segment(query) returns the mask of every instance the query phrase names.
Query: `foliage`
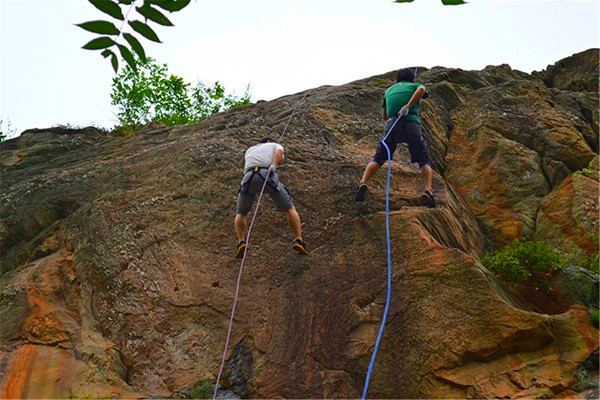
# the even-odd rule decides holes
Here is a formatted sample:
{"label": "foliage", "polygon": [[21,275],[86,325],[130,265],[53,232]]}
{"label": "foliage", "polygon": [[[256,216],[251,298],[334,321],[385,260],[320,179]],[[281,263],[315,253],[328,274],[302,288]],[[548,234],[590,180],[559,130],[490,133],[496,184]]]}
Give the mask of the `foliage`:
{"label": "foliage", "polygon": [[572,260],[572,264],[585,268],[597,274],[599,273],[600,267],[600,252],[596,252],[590,256],[581,256],[580,258]]}
{"label": "foliage", "polygon": [[211,398],[213,395],[214,387],[214,383],[208,382],[200,382],[190,389],[189,394],[189,398],[194,399],[204,399]]}
{"label": "foliage", "polygon": [[599,328],[600,320],[600,311],[598,310],[592,310],[590,314],[590,323],[597,328]]}
{"label": "foliage", "polygon": [[595,388],[598,384],[597,380],[595,376],[594,372],[588,370],[579,366],[576,371],[576,378],[577,380],[575,384],[575,389],[579,391],[583,391]]}
{"label": "foliage", "polygon": [[541,288],[547,290],[549,287],[549,277],[556,271],[562,269],[565,264],[565,260],[547,244],[542,242],[532,242],[524,240],[517,240],[500,251],[488,255],[481,260],[484,266],[507,282],[516,283],[524,283],[531,284],[536,290]]}
{"label": "foliage", "polygon": [[173,398],[178,399],[209,399],[213,398],[215,382],[205,381],[201,380],[192,387],[181,393],[175,395]]}
{"label": "foliage", "polygon": [[110,132],[112,136],[126,137],[133,136],[139,133],[143,126],[141,125],[121,125],[116,127]]}
{"label": "foliage", "polygon": [[[172,22],[164,14],[161,10],[171,13],[180,11],[188,5],[191,0],[88,0],[91,4],[107,16],[111,17],[114,22],[103,20],[97,20],[84,22],[76,25],[84,30],[101,35],[85,44],[82,48],[89,50],[102,50],[101,55],[105,58],[110,58],[114,71],[118,72],[119,57],[117,51],[125,62],[135,71],[136,67],[134,53],[142,60],[146,59],[145,51],[141,43],[134,34],[138,34],[148,40],[160,43],[160,39],[148,23],[152,22],[164,26],[173,26]],[[131,13],[135,7],[136,15]],[[126,8],[125,15],[122,7]],[[115,23],[120,24],[118,29]]]}
{"label": "foliage", "polygon": [[16,136],[16,129],[12,129],[12,126],[10,120],[6,120],[6,127],[4,120],[0,118],[0,142],[12,138]]}
{"label": "foliage", "polygon": [[[90,4],[103,13],[105,18],[109,16],[112,21],[100,20],[87,21],[76,25],[85,30],[100,35],[81,47],[87,50],[102,50],[101,55],[105,58],[109,58],[114,71],[118,73],[119,55],[135,71],[134,53],[142,60],[146,59],[145,51],[138,38],[134,34],[138,34],[150,41],[162,43],[154,30],[149,24],[150,21],[161,26],[175,26],[164,13],[165,10],[171,13],[180,11],[189,5],[191,0],[88,0]],[[466,4],[465,0],[441,0],[443,5],[457,5]],[[395,0],[396,3],[410,3],[415,0]],[[129,17],[134,8],[138,19],[133,20],[136,15]],[[115,24],[120,24],[119,29]]]}
{"label": "foliage", "polygon": [[117,106],[119,110],[117,115],[121,125],[125,127],[133,127],[153,121],[160,121],[169,126],[173,125],[194,123],[216,113],[241,105],[249,103],[251,95],[248,88],[243,98],[225,93],[225,89],[218,81],[212,86],[200,82],[193,86],[181,77],[169,74],[167,64],[158,65],[151,57],[144,60],[136,60],[137,74],[131,67],[126,67],[113,79],[111,96],[113,105]]}
{"label": "foliage", "polygon": [[[443,5],[457,5],[466,4],[466,1],[462,0],[441,0]],[[415,0],[395,0],[396,3],[411,3]]]}

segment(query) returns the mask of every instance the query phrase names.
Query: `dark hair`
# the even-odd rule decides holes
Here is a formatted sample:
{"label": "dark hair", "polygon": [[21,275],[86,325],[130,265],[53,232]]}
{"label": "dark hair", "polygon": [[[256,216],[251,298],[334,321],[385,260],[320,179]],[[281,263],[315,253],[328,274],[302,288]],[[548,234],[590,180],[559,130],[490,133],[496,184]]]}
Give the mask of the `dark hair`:
{"label": "dark hair", "polygon": [[272,142],[276,143],[276,142],[273,138],[269,137],[266,137],[262,139],[259,142],[259,144],[263,143],[267,143]]}
{"label": "dark hair", "polygon": [[414,82],[415,75],[414,74],[414,70],[411,68],[406,68],[398,71],[397,76],[397,82],[405,81],[406,82]]}

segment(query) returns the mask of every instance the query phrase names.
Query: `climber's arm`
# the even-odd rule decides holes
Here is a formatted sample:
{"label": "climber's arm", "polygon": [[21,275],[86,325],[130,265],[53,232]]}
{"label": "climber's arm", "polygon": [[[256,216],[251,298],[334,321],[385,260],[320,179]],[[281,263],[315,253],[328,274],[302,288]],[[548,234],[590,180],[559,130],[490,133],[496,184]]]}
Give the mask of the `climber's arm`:
{"label": "climber's arm", "polygon": [[276,149],[274,156],[273,163],[276,166],[278,166],[281,162],[283,158],[284,152],[283,147]]}
{"label": "climber's arm", "polygon": [[411,98],[408,104],[407,104],[409,109],[413,107],[425,94],[426,93],[426,89],[424,85],[421,85],[416,89]]}

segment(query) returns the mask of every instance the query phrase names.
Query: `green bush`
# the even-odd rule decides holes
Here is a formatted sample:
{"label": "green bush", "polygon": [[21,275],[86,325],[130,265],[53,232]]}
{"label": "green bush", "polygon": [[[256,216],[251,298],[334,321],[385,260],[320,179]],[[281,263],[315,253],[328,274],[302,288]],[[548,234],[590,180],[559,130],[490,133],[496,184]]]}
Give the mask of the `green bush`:
{"label": "green bush", "polygon": [[198,381],[194,386],[183,392],[172,397],[178,399],[211,399],[214,393],[215,383],[210,381]]}
{"label": "green bush", "polygon": [[133,136],[139,133],[143,127],[143,125],[132,124],[130,125],[121,125],[114,128],[110,133],[115,136],[126,137]]}
{"label": "green bush", "polygon": [[600,311],[596,310],[592,310],[590,314],[590,323],[596,327],[597,328],[599,328],[600,322]]}
{"label": "green bush", "polygon": [[562,269],[565,264],[564,259],[547,244],[542,242],[533,242],[525,240],[517,240],[499,251],[489,254],[482,259],[482,264],[491,271],[507,282],[516,283],[529,283],[536,289],[549,289],[549,277],[556,271]]}
{"label": "green bush", "polygon": [[582,256],[578,259],[572,261],[572,264],[585,268],[597,274],[599,273],[600,267],[599,269],[600,259],[600,253],[596,252],[590,256]]}

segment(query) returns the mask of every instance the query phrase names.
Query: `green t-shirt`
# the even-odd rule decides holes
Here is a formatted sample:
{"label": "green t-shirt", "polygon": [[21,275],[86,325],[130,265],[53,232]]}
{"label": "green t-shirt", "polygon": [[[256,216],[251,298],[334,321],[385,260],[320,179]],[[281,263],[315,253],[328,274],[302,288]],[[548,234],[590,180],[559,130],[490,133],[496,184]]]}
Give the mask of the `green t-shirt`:
{"label": "green t-shirt", "polygon": [[[390,118],[397,115],[399,111],[404,105],[408,104],[412,96],[418,87],[423,85],[419,83],[416,83],[401,81],[389,87],[386,91],[381,106],[386,108],[387,117]],[[418,116],[420,101],[411,108],[407,116],[403,117],[410,121],[421,122]]]}

